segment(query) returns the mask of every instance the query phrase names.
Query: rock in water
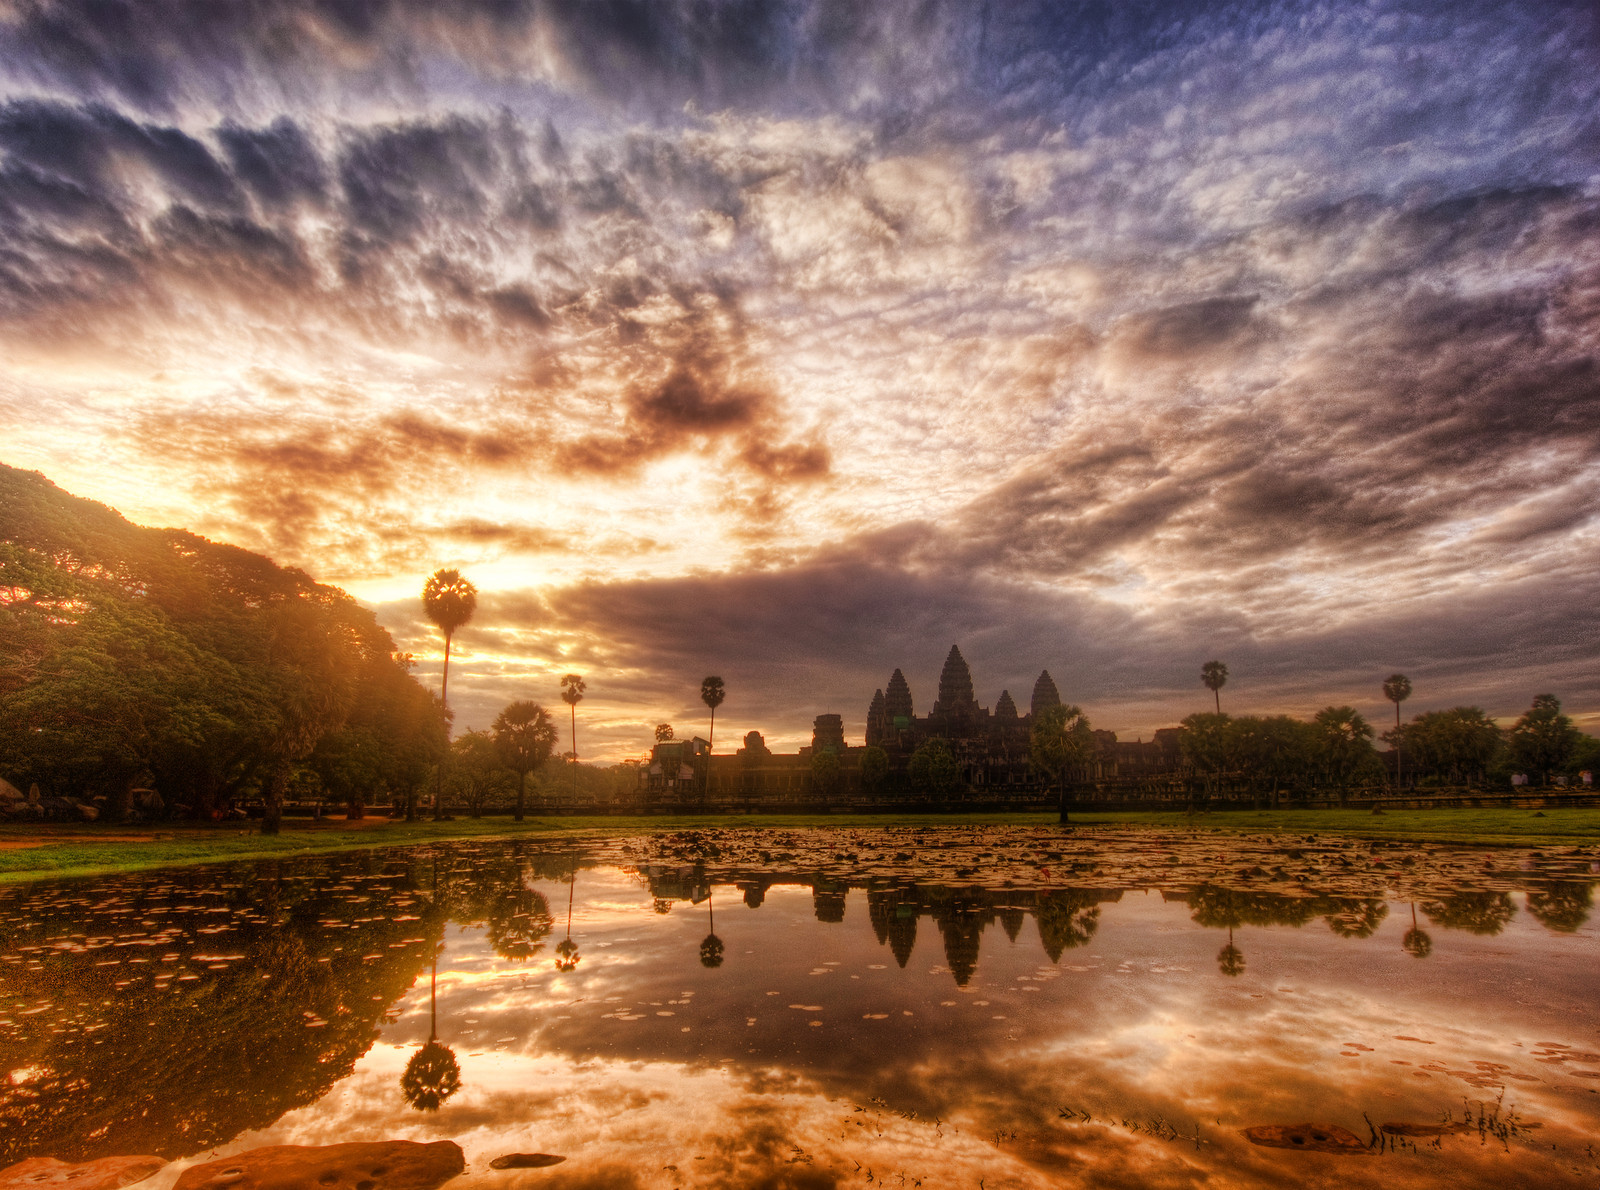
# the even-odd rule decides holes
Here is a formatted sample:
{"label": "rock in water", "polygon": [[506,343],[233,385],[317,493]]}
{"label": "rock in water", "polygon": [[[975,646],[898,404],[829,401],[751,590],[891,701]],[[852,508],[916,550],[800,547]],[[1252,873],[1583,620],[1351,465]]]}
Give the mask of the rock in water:
{"label": "rock in water", "polygon": [[1242,1134],[1253,1144],[1270,1147],[1316,1152],[1352,1155],[1369,1153],[1368,1146],[1351,1132],[1339,1126],[1308,1124],[1258,1126],[1242,1130]]}
{"label": "rock in water", "polygon": [[495,1170],[541,1168],[561,1163],[567,1159],[563,1156],[539,1153],[535,1154],[515,1153],[495,1158],[490,1163],[490,1167]]}
{"label": "rock in water", "polygon": [[465,1164],[462,1149],[452,1141],[421,1143],[404,1140],[324,1146],[268,1146],[192,1167],[181,1175],[172,1190],[432,1190],[462,1172]]}
{"label": "rock in water", "polygon": [[149,1177],[167,1164],[163,1158],[152,1156],[117,1156],[81,1163],[66,1163],[53,1158],[32,1158],[0,1170],[0,1190],[36,1190],[68,1185],[74,1190],[114,1190],[137,1183]]}

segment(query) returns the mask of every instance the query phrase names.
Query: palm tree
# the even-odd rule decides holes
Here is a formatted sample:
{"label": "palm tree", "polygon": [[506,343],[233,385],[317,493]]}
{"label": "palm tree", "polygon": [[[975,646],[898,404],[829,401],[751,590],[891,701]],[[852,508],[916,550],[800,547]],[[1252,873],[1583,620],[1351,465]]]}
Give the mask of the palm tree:
{"label": "palm tree", "polygon": [[714,726],[716,709],[725,699],[726,694],[723,679],[718,676],[708,676],[703,679],[700,694],[702,701],[711,711],[706,770],[703,786],[703,793],[708,792],[711,762],[710,753],[714,745]]}
{"label": "palm tree", "polygon": [[[454,633],[469,622],[476,610],[477,588],[455,569],[438,569],[425,583],[422,594],[423,607],[426,615],[444,635],[445,649],[441,687],[441,704],[448,713],[447,688],[450,653]],[[437,773],[434,806],[434,819],[441,817],[442,763]],[[450,733],[448,717],[446,723],[446,739]]]}
{"label": "palm tree", "polygon": [[1384,681],[1382,687],[1385,697],[1395,705],[1396,723],[1395,732],[1396,768],[1396,784],[1398,789],[1401,783],[1403,756],[1401,749],[1402,737],[1401,733],[1400,704],[1408,698],[1412,692],[1412,683],[1405,675],[1396,673]]}
{"label": "palm tree", "polygon": [[1067,823],[1072,802],[1069,796],[1069,777],[1093,760],[1096,746],[1089,721],[1078,706],[1058,704],[1041,709],[1030,728],[1029,753],[1032,766],[1058,782],[1059,822]]}
{"label": "palm tree", "polygon": [[659,743],[673,740],[675,734],[674,729],[670,723],[659,723],[654,730],[654,734],[655,740]]}
{"label": "palm tree", "polygon": [[714,934],[714,911],[712,903],[712,892],[709,886],[707,899],[709,923],[707,936],[700,945],[699,956],[701,965],[709,969],[718,967],[723,963],[724,942]]}
{"label": "palm tree", "polygon": [[586,686],[584,679],[579,675],[570,673],[563,676],[560,681],[562,689],[561,698],[571,709],[572,756],[573,770],[574,796],[578,794],[578,756],[576,748],[575,725],[575,712],[577,704],[583,699]]}
{"label": "palm tree", "polygon": [[1220,689],[1225,685],[1228,674],[1228,668],[1225,663],[1215,660],[1204,663],[1201,670],[1203,684],[1214,693],[1216,704],[1216,713],[1220,714]]}
{"label": "palm tree", "polygon": [[497,717],[491,729],[495,746],[504,765],[519,774],[519,782],[514,820],[523,821],[527,772],[540,769],[549,758],[556,743],[557,733],[549,714],[541,705],[528,701],[517,701],[508,705]]}
{"label": "palm tree", "polygon": [[702,701],[711,711],[708,748],[714,747],[714,724],[716,708],[725,700],[726,693],[723,679],[717,676],[709,676],[703,679],[700,696]]}

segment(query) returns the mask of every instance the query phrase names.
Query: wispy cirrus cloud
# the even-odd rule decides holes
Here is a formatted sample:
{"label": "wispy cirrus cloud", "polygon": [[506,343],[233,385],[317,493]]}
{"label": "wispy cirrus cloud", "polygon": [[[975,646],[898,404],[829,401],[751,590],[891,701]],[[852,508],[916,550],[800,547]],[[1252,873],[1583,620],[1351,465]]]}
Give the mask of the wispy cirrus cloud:
{"label": "wispy cirrus cloud", "polygon": [[[1379,13],[1293,4],[1246,14],[1226,5],[654,4],[153,4],[20,0],[0,11],[0,414],[12,461],[40,467],[73,489],[264,550],[386,602],[441,562],[472,567],[492,592],[530,591],[549,627],[502,640],[512,673],[541,648],[614,674],[622,708],[673,689],[681,666],[749,665],[741,682],[758,682],[756,639],[791,638],[793,707],[761,709],[797,733],[805,699],[870,680],[854,665],[902,637],[869,603],[901,608],[940,652],[957,636],[1015,682],[1040,641],[1065,640],[1109,675],[1084,686],[1113,718],[1152,723],[1189,683],[1149,659],[1225,649],[1274,667],[1300,649],[1307,689],[1342,686],[1355,665],[1415,669],[1496,700],[1547,674],[1588,707],[1600,693],[1567,659],[1587,620],[1566,594],[1591,579],[1600,445],[1600,193],[1595,192],[1600,24],[1584,5],[1383,6]],[[649,643],[708,616],[684,590],[726,614],[692,658]],[[1107,649],[1074,635],[1078,625],[1154,645]],[[818,608],[833,627],[789,634],[778,623]],[[676,610],[668,623],[629,610],[632,602]],[[864,599],[834,598],[837,575]]]}

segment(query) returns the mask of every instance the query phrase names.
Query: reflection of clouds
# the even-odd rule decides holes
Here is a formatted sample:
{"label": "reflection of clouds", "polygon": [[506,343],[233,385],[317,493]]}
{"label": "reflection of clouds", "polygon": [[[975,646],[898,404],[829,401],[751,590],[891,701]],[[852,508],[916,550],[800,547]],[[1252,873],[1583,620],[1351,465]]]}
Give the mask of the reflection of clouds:
{"label": "reflection of clouds", "polygon": [[[1367,937],[1341,937],[1317,917],[1302,926],[1248,924],[1233,931],[1250,964],[1236,980],[1216,974],[1213,954],[1226,931],[1196,926],[1183,900],[1133,892],[1103,903],[1094,937],[1053,963],[1036,928],[983,929],[970,991],[951,1002],[952,975],[938,950],[916,952],[902,971],[878,937],[860,888],[846,893],[843,921],[818,921],[810,888],[775,884],[758,910],[732,906],[716,922],[728,956],[721,969],[702,969],[697,948],[706,926],[701,912],[654,915],[648,890],[619,868],[584,869],[573,919],[586,956],[577,974],[497,958],[480,928],[451,929],[439,977],[441,1035],[458,1053],[463,1089],[426,1120],[403,1106],[397,1081],[427,1025],[420,1013],[404,1014],[325,1099],[227,1147],[389,1137],[460,1142],[478,1179],[490,1158],[512,1150],[562,1153],[569,1161],[539,1176],[554,1186],[647,1185],[666,1166],[677,1165],[675,1185],[716,1187],[841,1185],[900,1172],[933,1184],[1136,1186],[1300,1185],[1319,1176],[1354,1186],[1587,1186],[1570,1164],[1598,1123],[1589,1087],[1532,1053],[1533,1038],[1570,1038],[1589,1001],[1594,930],[1562,936],[1519,913],[1492,939],[1457,930],[1421,965],[1400,947],[1410,913],[1390,912]],[[1337,1122],[1365,1136],[1364,1120],[1427,1122],[1499,1092],[1482,1077],[1497,1070],[1522,1118],[1539,1121],[1538,1144],[1478,1145],[1476,1137],[1447,1139],[1441,1151],[1344,1160],[1250,1147],[1237,1130],[1262,1123]],[[1537,973],[1543,998],[1529,1005],[1526,981]],[[405,1003],[426,1008],[425,983]],[[538,887],[551,900],[564,888],[549,880]]]}

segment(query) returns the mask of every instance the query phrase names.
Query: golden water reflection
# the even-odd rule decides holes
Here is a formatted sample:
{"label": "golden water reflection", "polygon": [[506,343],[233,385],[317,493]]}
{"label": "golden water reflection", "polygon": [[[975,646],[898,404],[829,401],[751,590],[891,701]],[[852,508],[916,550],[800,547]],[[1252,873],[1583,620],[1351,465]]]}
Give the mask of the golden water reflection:
{"label": "golden water reflection", "polygon": [[[1282,866],[1194,853],[1217,844],[1172,838],[1151,858],[1119,858],[1115,844],[1047,838],[1025,864],[995,857],[1016,835],[997,830],[903,840],[857,831],[844,852],[837,832],[737,856],[719,839],[594,845],[585,855],[487,845],[43,886],[2,893],[6,1156],[156,1151],[179,1161],[148,1184],[162,1190],[186,1160],[272,1143],[455,1139],[470,1162],[458,1184],[581,1186],[979,1186],[1415,1185],[1592,1187],[1600,1177],[1600,1026],[1591,855],[1419,850],[1409,865],[1287,840]],[[1241,1128],[1310,1122],[1343,1126],[1371,1145],[1356,1157],[1252,1146]],[[520,1173],[489,1170],[492,1157],[516,1151],[564,1154],[562,1166]],[[1470,1114],[1472,1131],[1438,1138],[1385,1134],[1381,1126],[1459,1124]]]}

